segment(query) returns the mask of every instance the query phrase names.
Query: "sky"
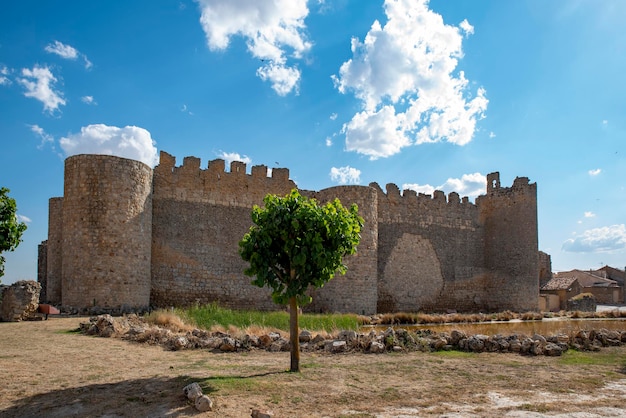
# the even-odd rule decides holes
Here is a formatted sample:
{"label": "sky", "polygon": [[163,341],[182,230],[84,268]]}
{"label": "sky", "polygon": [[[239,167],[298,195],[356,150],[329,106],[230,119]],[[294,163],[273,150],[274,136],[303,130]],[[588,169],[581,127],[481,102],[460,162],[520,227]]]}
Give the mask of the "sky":
{"label": "sky", "polygon": [[210,160],[245,161],[250,166],[286,167],[300,189],[317,190],[344,184],[391,184],[428,194],[438,189],[474,198],[486,191],[486,174],[499,171],[502,187],[510,187],[518,175],[537,183],[539,249],[551,255],[553,271],[626,266],[626,29],[626,2],[619,0],[474,0],[296,0],[64,1],[2,0],[0,11],[0,183],[17,202],[19,218],[29,226],[17,251],[6,253],[4,284],[37,277],[37,245],[47,238],[48,199],[63,195],[64,158],[80,153],[103,153],[136,159],[155,166],[160,150],[175,156],[179,166],[186,155],[200,157],[204,169]]}

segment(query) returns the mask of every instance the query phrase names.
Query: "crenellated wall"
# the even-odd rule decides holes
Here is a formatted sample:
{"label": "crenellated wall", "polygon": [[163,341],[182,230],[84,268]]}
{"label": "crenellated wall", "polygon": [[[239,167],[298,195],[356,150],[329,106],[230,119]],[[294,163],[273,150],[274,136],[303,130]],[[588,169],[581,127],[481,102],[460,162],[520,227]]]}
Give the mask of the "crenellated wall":
{"label": "crenellated wall", "polygon": [[[50,199],[50,220],[45,272],[49,302],[81,307],[99,306],[165,307],[217,301],[224,306],[235,308],[275,309],[268,290],[255,287],[243,272],[247,265],[239,256],[238,243],[252,225],[250,213],[253,205],[261,205],[267,193],[286,195],[296,186],[287,169],[253,166],[248,174],[245,163],[232,162],[227,172],[224,160],[213,160],[203,169],[197,157],[186,157],[180,167],[173,156],[161,151],[159,165],[153,170],[139,162],[110,156],[82,155],[66,159],[64,198]],[[531,310],[538,308],[539,260],[537,242],[536,184],[530,184],[527,178],[517,178],[511,188],[500,187],[499,173],[488,174],[487,192],[473,203],[454,192],[447,195],[440,191],[427,195],[408,190],[400,191],[396,185],[388,184],[384,192],[376,182],[366,186],[339,186],[317,191],[300,190],[302,194],[324,203],[337,198],[346,206],[357,204],[364,223],[357,253],[346,258],[347,274],[337,276],[322,288],[310,290],[314,300],[305,310],[317,312],[350,312],[367,315],[379,312],[456,310],[460,311]]]}
{"label": "crenellated wall", "polygon": [[253,166],[250,174],[246,174],[246,164],[234,161],[230,167],[230,172],[226,172],[224,160],[210,161],[206,169],[200,169],[200,159],[186,156],[181,167],[175,167],[175,158],[161,151],[160,162],[154,171],[151,303],[156,306],[175,306],[218,301],[223,305],[233,308],[247,308],[254,306],[263,309],[274,309],[269,291],[251,285],[251,278],[242,274],[246,266],[238,252],[238,243],[251,226],[251,208],[255,205],[262,205],[264,196],[269,193],[285,195],[297,186],[289,178],[289,171],[285,169],[273,169],[270,178],[266,166]]}

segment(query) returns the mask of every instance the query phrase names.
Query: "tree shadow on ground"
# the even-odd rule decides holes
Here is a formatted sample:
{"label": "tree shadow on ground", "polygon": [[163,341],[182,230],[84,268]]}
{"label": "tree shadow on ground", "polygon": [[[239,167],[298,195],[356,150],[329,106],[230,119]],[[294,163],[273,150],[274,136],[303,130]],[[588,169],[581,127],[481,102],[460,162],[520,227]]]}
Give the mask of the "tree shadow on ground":
{"label": "tree shadow on ground", "polygon": [[196,410],[194,406],[184,395],[182,389],[190,383],[199,382],[205,394],[210,396],[218,391],[216,383],[223,380],[244,380],[276,374],[288,373],[287,370],[246,375],[198,377],[185,376],[145,378],[106,384],[95,384],[53,391],[28,397],[15,401],[13,406],[0,411],[0,417],[34,417],[60,418],[71,417],[120,417],[124,416],[153,417],[205,416],[205,414]]}
{"label": "tree shadow on ground", "polygon": [[159,377],[130,380],[107,384],[95,384],[53,391],[28,397],[15,401],[13,406],[0,411],[0,417],[48,417],[52,418],[71,417],[97,417],[101,416],[114,417],[128,416],[155,417],[169,417],[201,415],[187,399],[182,392],[183,387],[198,379],[182,376],[177,377]]}

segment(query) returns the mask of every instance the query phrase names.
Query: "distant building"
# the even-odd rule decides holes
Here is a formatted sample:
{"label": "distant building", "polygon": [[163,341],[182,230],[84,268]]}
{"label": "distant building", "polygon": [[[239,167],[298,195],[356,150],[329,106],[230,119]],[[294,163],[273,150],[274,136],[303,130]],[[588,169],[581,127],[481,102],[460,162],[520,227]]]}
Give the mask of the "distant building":
{"label": "distant building", "polygon": [[[565,300],[561,299],[560,304],[562,308],[567,300],[576,295],[574,292],[583,293],[589,293],[593,294],[598,304],[616,304],[623,303],[624,299],[624,286],[617,281],[607,278],[606,271],[601,269],[586,271],[574,269],[570,271],[554,273],[554,278],[545,285],[541,287],[541,293],[546,293],[559,294],[560,298],[565,297]],[[611,269],[618,272],[620,271],[616,269]]]}

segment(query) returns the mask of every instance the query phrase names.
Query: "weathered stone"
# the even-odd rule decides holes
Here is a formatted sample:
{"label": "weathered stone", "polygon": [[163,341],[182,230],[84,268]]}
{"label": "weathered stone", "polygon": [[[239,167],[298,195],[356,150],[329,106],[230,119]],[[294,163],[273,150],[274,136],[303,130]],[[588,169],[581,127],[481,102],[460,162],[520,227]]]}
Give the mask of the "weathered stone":
{"label": "weathered stone", "polygon": [[41,288],[40,284],[34,281],[19,281],[7,286],[0,286],[0,321],[10,322],[17,321],[27,320],[35,317],[38,309],[40,292]]}
{"label": "weathered stone", "polygon": [[563,352],[563,349],[558,345],[554,343],[547,343],[544,348],[543,350],[545,355],[550,356],[561,356]]}
{"label": "weathered stone", "polygon": [[219,347],[220,351],[227,352],[233,352],[237,350],[237,341],[231,337],[227,337],[223,338],[222,343]]}
{"label": "weathered stone", "polygon": [[195,399],[195,408],[199,411],[201,412],[212,411],[213,407],[213,401],[206,395],[201,395]]}
{"label": "weathered stone", "polygon": [[455,346],[458,345],[459,341],[462,339],[467,338],[466,334],[464,332],[457,330],[452,330],[450,334],[449,343],[450,344]]}
{"label": "weathered stone", "polygon": [[306,330],[302,330],[299,335],[299,341],[302,342],[310,342],[312,338],[312,334],[310,331]]}
{"label": "weathered stone", "polygon": [[339,333],[338,338],[347,342],[351,342],[357,339],[357,332],[350,330],[344,330]]}
{"label": "weathered stone", "polygon": [[467,342],[467,347],[469,351],[476,352],[480,352],[484,351],[485,347],[485,342],[489,340],[489,336],[478,334],[468,337]]}
{"label": "weathered stone", "polygon": [[325,350],[332,353],[337,353],[346,351],[347,347],[347,345],[346,341],[342,340],[335,340],[333,341],[327,341],[325,346]]}
{"label": "weathered stone", "polygon": [[188,347],[189,341],[186,337],[182,336],[180,336],[173,339],[172,344],[172,349],[176,351],[178,350],[182,350]]}
{"label": "weathered stone", "polygon": [[381,353],[385,352],[385,345],[381,343],[376,341],[372,341],[369,346],[368,351],[371,353]]}
{"label": "weathered stone", "polygon": [[251,414],[251,418],[271,418],[273,417],[273,413],[270,411],[263,411],[255,409],[253,409]]}
{"label": "weathered stone", "polygon": [[183,393],[189,400],[194,401],[199,397],[203,395],[202,389],[201,388],[197,382],[195,382],[188,385],[183,388]]}
{"label": "weathered stone", "polygon": [[447,344],[447,339],[446,339],[442,337],[437,337],[433,339],[432,338],[430,345],[432,349],[437,351],[443,349]]}

